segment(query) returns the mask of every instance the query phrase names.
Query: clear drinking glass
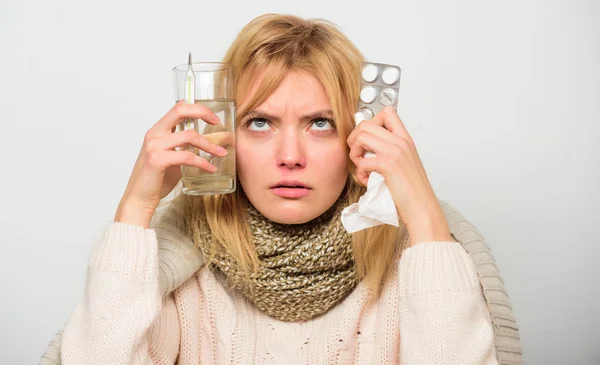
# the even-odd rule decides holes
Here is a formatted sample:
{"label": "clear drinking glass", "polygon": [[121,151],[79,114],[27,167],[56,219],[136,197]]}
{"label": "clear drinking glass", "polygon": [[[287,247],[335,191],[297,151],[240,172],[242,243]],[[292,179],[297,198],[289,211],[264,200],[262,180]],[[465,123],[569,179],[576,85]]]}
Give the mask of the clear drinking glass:
{"label": "clear drinking glass", "polygon": [[[234,192],[236,188],[235,144],[235,105],[232,91],[233,71],[230,65],[216,62],[198,62],[190,64],[195,78],[193,94],[196,104],[202,104],[210,108],[220,118],[220,124],[214,125],[209,124],[200,119],[187,119],[181,122],[176,128],[176,132],[192,129],[196,131],[212,142],[221,146],[227,150],[227,155],[223,157],[215,156],[191,146],[183,147],[204,158],[217,167],[217,171],[213,173],[195,167],[183,165],[181,167],[183,193],[189,195],[209,195],[224,194]],[[189,63],[173,67],[176,101],[184,99],[189,96],[190,90],[186,93],[186,87],[191,85],[186,83],[186,76],[189,70]]]}

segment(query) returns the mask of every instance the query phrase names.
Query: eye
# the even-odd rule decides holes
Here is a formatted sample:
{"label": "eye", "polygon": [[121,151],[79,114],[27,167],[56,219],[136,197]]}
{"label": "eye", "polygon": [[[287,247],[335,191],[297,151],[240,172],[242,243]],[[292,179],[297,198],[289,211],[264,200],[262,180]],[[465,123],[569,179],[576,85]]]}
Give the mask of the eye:
{"label": "eye", "polygon": [[326,118],[318,118],[314,120],[313,119],[311,129],[315,130],[319,130],[322,131],[334,129],[334,125],[333,120]]}
{"label": "eye", "polygon": [[269,130],[270,126],[267,120],[263,118],[251,118],[245,123],[246,127],[250,130],[257,131],[265,131]]}

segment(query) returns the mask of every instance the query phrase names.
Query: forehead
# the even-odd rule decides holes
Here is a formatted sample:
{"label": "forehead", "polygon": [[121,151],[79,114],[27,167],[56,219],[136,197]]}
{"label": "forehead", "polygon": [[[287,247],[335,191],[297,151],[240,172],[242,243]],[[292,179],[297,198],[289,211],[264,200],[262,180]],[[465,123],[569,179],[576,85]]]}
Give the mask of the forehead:
{"label": "forehead", "polygon": [[[284,75],[282,80],[272,93],[265,98],[256,109],[268,110],[272,112],[284,113],[290,110],[297,110],[330,109],[330,102],[324,87],[320,81],[312,74],[306,71],[300,70],[296,71],[289,71]],[[248,83],[247,92],[243,93],[238,99],[238,104],[242,107],[251,100],[256,93],[260,91],[261,84],[266,75],[266,71],[258,72],[247,79]]]}

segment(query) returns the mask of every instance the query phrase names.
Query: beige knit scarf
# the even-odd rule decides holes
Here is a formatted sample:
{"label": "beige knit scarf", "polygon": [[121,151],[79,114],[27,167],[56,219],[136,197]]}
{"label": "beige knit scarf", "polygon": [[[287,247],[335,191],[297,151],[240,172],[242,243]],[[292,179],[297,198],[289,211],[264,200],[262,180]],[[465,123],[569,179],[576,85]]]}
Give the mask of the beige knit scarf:
{"label": "beige knit scarf", "polygon": [[[267,219],[253,207],[249,207],[248,214],[252,237],[259,260],[259,269],[256,274],[246,275],[239,269],[234,258],[225,252],[217,253],[209,265],[224,275],[229,286],[235,289],[262,311],[273,317],[283,321],[309,320],[327,311],[350,293],[357,284],[351,240],[351,236],[342,226],[340,216],[343,204],[338,202],[324,214],[307,223],[299,225],[284,225],[275,223]],[[212,238],[209,232],[198,245],[207,258],[208,251]]]}

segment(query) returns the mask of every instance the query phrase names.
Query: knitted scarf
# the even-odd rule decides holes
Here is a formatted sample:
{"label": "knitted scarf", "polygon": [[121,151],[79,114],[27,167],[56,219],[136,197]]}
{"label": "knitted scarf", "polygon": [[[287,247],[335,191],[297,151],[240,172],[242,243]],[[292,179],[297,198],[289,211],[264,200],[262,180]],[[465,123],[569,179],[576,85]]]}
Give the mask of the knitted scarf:
{"label": "knitted scarf", "polygon": [[[224,275],[229,286],[235,289],[262,311],[275,318],[284,321],[308,320],[328,311],[347,295],[357,285],[351,240],[351,236],[342,226],[340,216],[343,205],[340,201],[326,212],[308,223],[297,225],[285,225],[272,222],[251,206],[247,211],[252,238],[259,261],[258,273],[247,275],[241,271],[233,257],[224,250],[220,250],[209,263],[216,272]],[[211,233],[207,231],[199,245],[205,257],[209,257],[209,248],[212,242]]]}

